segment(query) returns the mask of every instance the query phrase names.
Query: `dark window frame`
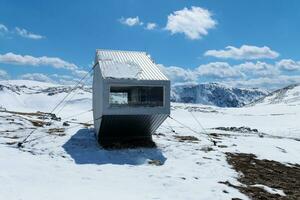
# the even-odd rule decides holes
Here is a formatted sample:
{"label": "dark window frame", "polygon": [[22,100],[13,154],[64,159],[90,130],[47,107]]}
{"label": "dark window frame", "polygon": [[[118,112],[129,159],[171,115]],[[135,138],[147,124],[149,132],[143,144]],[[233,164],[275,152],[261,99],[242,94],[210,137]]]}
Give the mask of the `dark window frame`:
{"label": "dark window frame", "polygon": [[[161,85],[109,85],[109,106],[112,107],[164,107],[165,103],[165,86]],[[113,92],[114,93],[126,93],[127,99],[127,103],[115,103],[111,101]]]}

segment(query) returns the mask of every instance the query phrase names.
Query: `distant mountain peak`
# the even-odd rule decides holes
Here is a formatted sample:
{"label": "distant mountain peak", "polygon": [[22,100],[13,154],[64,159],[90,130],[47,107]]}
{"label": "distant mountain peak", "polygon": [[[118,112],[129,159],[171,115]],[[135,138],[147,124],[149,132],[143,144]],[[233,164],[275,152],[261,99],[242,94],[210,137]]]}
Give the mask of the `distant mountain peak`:
{"label": "distant mountain peak", "polygon": [[273,104],[286,103],[284,104],[291,103],[300,102],[300,84],[292,84],[283,88],[276,90],[261,98],[251,103],[251,105],[262,104]]}
{"label": "distant mountain peak", "polygon": [[239,107],[243,106],[264,96],[268,94],[268,92],[263,90],[253,88],[249,89],[243,88],[237,88],[233,87],[223,84],[212,82],[214,83],[190,84],[186,84],[176,85],[172,87],[171,96],[171,101],[177,102],[194,103],[198,103],[206,105],[213,105],[221,107]]}

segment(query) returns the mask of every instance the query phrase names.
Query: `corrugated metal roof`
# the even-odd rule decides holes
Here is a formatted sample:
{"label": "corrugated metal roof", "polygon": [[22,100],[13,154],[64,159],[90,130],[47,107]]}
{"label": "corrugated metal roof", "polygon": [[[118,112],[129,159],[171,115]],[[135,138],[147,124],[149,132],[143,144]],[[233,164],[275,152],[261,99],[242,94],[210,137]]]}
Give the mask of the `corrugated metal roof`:
{"label": "corrugated metal roof", "polygon": [[[132,77],[131,73],[131,77],[121,74],[121,76],[116,76],[115,78],[130,79],[147,80],[169,80],[162,72],[159,68],[152,60],[148,54],[144,52],[132,51],[109,50],[96,50],[96,58],[99,62],[100,67],[104,78],[114,78],[110,76],[106,76],[105,70],[111,70],[113,67],[117,69],[121,66],[125,67],[132,66],[132,68],[127,69],[137,69],[133,67],[138,66],[140,70]],[[122,70],[120,70],[120,73],[125,72]]]}

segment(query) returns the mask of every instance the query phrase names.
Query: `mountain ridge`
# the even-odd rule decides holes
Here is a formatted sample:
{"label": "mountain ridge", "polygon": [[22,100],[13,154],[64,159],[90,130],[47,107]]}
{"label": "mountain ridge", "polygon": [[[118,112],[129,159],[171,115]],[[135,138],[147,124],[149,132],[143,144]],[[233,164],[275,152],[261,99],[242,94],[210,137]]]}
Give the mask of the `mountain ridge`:
{"label": "mountain ridge", "polygon": [[241,107],[248,104],[269,94],[267,91],[255,88],[249,89],[245,88],[241,88],[231,87],[223,84],[217,83],[202,83],[200,84],[188,84],[176,85],[172,87],[171,96],[171,101],[175,102],[192,103],[198,103],[206,105],[212,105],[220,107]]}
{"label": "mountain ridge", "polygon": [[259,99],[258,99],[248,105],[251,106],[259,104],[270,104],[289,103],[293,103],[300,102],[300,84],[292,84],[285,87],[278,89]]}
{"label": "mountain ridge", "polygon": [[[296,84],[290,85],[272,92],[256,88],[246,89],[248,88],[237,88],[218,83],[203,83],[199,84],[189,84],[173,85],[171,91],[171,100],[172,102],[200,104],[221,107],[236,107],[249,106],[257,104],[271,104],[283,102],[289,102],[300,101],[300,84]],[[12,80],[8,81],[0,81],[0,95],[6,102],[14,93],[17,101],[17,97],[23,94],[28,95],[44,95],[48,96],[57,95],[61,95],[75,89],[70,85],[58,85],[50,83],[49,84],[37,81],[17,80]],[[91,86],[87,86],[83,87],[76,87],[76,93],[84,93],[91,97],[92,90]]]}

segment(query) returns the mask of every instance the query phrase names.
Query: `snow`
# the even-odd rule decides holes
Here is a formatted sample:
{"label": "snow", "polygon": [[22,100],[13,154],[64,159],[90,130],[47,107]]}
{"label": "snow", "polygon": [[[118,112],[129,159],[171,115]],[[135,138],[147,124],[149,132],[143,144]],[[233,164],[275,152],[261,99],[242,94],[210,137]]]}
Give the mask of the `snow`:
{"label": "snow", "polygon": [[271,188],[267,186],[259,184],[254,184],[256,185],[251,185],[252,187],[256,187],[261,188],[268,192],[268,193],[275,194],[279,194],[281,196],[286,196],[284,192],[283,191],[279,189]]}
{"label": "snow", "polygon": [[139,74],[143,71],[142,70],[141,67],[133,62],[126,62],[122,63],[114,61],[108,61],[110,62],[105,61],[107,62],[100,64],[102,65],[101,70],[102,68],[102,74],[104,78],[126,79],[138,79]]}
{"label": "snow", "polygon": [[[235,198],[248,199],[245,195],[233,188],[218,182],[227,181],[235,185],[241,184],[237,181],[239,174],[227,163],[225,152],[253,153],[260,159],[274,160],[285,164],[294,163],[300,164],[300,122],[300,102],[293,101],[292,103],[264,104],[239,108],[225,108],[196,104],[172,103],[171,116],[185,125],[191,127],[193,131],[168,118],[153,137],[158,147],[150,149],[145,148],[118,150],[106,150],[100,147],[95,140],[93,130],[82,126],[66,127],[66,136],[59,136],[47,134],[47,129],[62,126],[62,122],[55,122],[49,127],[41,127],[29,138],[30,142],[24,144],[23,151],[4,143],[22,140],[34,127],[27,119],[36,119],[31,116],[22,116],[15,114],[0,112],[0,199],[74,199],[191,199],[230,199]],[[9,81],[10,87],[0,90],[0,106],[9,110],[17,111],[34,112],[38,110],[49,112],[66,94],[65,90],[57,86],[24,81]],[[92,112],[86,112],[91,109],[91,94],[88,89],[78,89],[73,99],[68,98],[68,104],[58,115],[63,118],[85,112],[85,113],[74,118],[73,122],[86,122],[92,120]],[[248,126],[254,129],[258,129],[258,133],[247,133],[216,130],[215,127],[232,127]],[[215,133],[222,134],[217,146],[213,146],[206,133]],[[188,142],[179,142],[175,136],[196,136],[200,141]],[[284,192],[265,186],[257,186],[284,196]],[[56,87],[55,94],[49,96],[48,87]],[[190,112],[198,119],[205,130],[202,129],[192,116]],[[26,88],[20,88],[14,91],[16,85],[26,84]],[[160,165],[153,165],[149,161],[159,161]],[[3,131],[13,131],[4,135]],[[8,83],[1,82],[0,84],[7,86]],[[7,137],[16,135],[17,139]],[[171,129],[175,130],[174,134]]]}
{"label": "snow", "polygon": [[226,85],[217,83],[204,83],[200,84],[179,84],[172,86],[171,96],[171,100],[176,102],[195,103],[203,104],[208,105],[213,105],[221,107],[240,107],[265,96],[269,92],[262,90],[256,89],[236,88],[230,87]]}
{"label": "snow", "polygon": [[15,86],[21,86],[26,85],[28,87],[53,87],[62,86],[60,85],[54,84],[52,83],[36,81],[28,80],[1,80],[0,83],[1,84]]}
{"label": "snow", "polygon": [[258,104],[263,105],[274,104],[288,104],[292,106],[295,104],[299,104],[300,100],[300,85],[298,84],[294,84],[281,89],[275,91],[269,94],[267,97],[260,100],[255,103]]}
{"label": "snow", "polygon": [[[8,110],[28,112],[42,111],[43,112],[49,112],[66,96],[66,92],[71,90],[73,88],[71,86],[67,86],[55,85],[50,83],[46,83],[34,81],[22,80],[12,80],[8,81],[0,81],[0,85],[6,86],[2,90],[0,86],[0,100],[1,98],[0,106],[3,105]],[[69,101],[72,95],[66,99],[68,104],[64,113],[62,113],[64,118],[64,114],[69,115],[68,111],[72,113],[69,108],[70,103],[74,106],[72,109],[91,109],[91,92],[84,91],[81,89],[77,89],[72,92],[76,94],[76,102],[74,105],[74,101]],[[53,96],[48,94],[57,92],[57,94]],[[58,110],[61,108],[59,106]]]}

